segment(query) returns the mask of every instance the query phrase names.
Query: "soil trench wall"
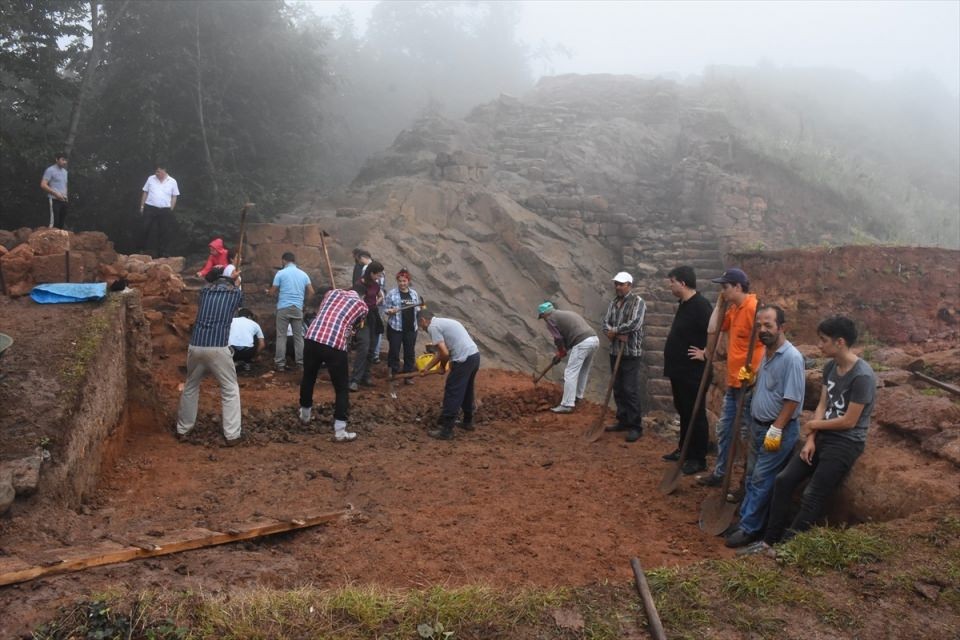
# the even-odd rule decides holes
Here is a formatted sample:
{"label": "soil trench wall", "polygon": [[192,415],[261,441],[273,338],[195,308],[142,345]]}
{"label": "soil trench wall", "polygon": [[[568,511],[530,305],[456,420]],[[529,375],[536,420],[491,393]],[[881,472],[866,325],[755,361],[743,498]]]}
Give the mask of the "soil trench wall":
{"label": "soil trench wall", "polygon": [[128,397],[143,398],[148,394],[144,376],[151,355],[149,332],[142,312],[140,295],[136,290],[110,300],[101,311],[101,321],[92,325],[99,328],[99,336],[82,336],[80,340],[96,340],[99,344],[87,362],[74,396],[75,408],[62,426],[66,442],[60,453],[60,458],[42,472],[40,492],[54,497],[69,505],[78,505],[96,489],[102,464],[121,443],[128,422],[125,418]]}

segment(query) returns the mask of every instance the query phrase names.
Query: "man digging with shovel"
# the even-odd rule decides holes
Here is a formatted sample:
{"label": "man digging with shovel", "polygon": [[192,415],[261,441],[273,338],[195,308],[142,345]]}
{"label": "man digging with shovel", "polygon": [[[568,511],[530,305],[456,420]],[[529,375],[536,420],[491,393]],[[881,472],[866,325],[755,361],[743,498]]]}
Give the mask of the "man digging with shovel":
{"label": "man digging with shovel", "polygon": [[556,346],[557,352],[554,358],[554,363],[558,363],[569,353],[569,360],[564,372],[564,382],[563,395],[560,404],[550,409],[555,413],[565,414],[573,412],[576,402],[583,399],[594,354],[599,346],[599,340],[592,328],[579,314],[571,311],[556,310],[553,304],[548,301],[538,306],[539,318],[544,319]]}
{"label": "man digging with shovel", "polygon": [[455,320],[437,317],[429,310],[424,310],[419,313],[418,323],[421,330],[428,332],[436,348],[436,353],[423,369],[420,375],[427,375],[438,362],[450,362],[450,368],[446,378],[439,428],[428,432],[429,437],[446,440],[452,439],[454,424],[459,413],[463,411],[463,418],[460,427],[468,431],[473,431],[474,397],[474,383],[480,364],[479,349],[462,324]]}

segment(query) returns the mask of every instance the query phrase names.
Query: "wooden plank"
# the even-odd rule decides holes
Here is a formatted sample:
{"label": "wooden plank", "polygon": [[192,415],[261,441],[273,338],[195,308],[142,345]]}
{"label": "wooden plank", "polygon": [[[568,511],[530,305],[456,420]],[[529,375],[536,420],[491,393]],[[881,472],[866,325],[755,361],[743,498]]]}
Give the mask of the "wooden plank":
{"label": "wooden plank", "polygon": [[351,512],[351,508],[330,512],[317,512],[284,521],[259,522],[235,525],[228,533],[199,528],[175,531],[155,539],[151,544],[123,545],[108,541],[91,547],[58,549],[45,552],[43,563],[29,565],[15,558],[7,558],[0,562],[0,586],[28,581],[42,576],[78,571],[93,567],[129,561],[135,559],[160,556],[201,548],[261,537],[278,533],[306,528],[333,521]]}
{"label": "wooden plank", "polygon": [[944,382],[930,376],[924,374],[918,371],[911,371],[912,375],[934,386],[949,392],[960,397],[960,387]]}

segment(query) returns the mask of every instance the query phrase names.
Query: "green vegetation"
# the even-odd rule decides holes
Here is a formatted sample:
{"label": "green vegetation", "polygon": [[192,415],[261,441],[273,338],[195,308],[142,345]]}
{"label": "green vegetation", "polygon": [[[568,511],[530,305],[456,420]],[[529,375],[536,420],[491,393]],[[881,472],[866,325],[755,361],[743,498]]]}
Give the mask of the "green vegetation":
{"label": "green vegetation", "polygon": [[64,388],[63,395],[66,406],[70,407],[77,398],[81,385],[86,377],[89,366],[100,351],[103,340],[111,325],[110,319],[111,315],[110,311],[115,308],[118,303],[115,299],[109,299],[102,307],[94,311],[84,323],[78,335],[76,342],[71,344],[60,372],[60,378]]}
{"label": "green vegetation", "polygon": [[884,559],[893,551],[892,545],[882,536],[879,527],[864,526],[852,528],[817,528],[797,536],[778,548],[777,557],[784,565],[794,567],[807,574],[815,574],[828,569],[844,569],[854,564],[873,562]]}

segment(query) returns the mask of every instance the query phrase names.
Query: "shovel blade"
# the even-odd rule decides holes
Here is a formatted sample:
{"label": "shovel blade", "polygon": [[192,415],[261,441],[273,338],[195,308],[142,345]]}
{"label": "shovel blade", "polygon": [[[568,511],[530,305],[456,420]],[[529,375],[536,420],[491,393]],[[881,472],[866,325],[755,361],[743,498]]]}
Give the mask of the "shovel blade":
{"label": "shovel blade", "polygon": [[665,470],[658,487],[661,494],[668,495],[675,491],[682,475],[682,468],[680,462],[668,466]]}
{"label": "shovel blade", "polygon": [[729,527],[740,504],[726,501],[726,492],[716,492],[707,497],[702,503],[699,523],[701,530],[711,535],[720,535]]}

